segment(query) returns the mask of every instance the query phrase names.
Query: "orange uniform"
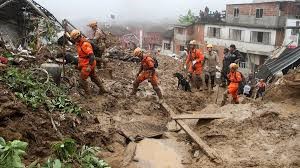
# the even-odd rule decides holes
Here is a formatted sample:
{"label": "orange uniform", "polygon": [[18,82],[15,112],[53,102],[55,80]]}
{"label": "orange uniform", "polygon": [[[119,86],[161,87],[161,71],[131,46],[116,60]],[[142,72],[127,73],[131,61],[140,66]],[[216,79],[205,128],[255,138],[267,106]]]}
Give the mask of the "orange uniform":
{"label": "orange uniform", "polygon": [[[147,79],[149,79],[152,85],[153,86],[157,86],[159,82],[157,73],[155,71],[153,72],[155,62],[154,61],[152,57],[145,55],[144,54],[142,61],[141,60],[141,65],[142,71],[137,78],[137,83],[140,83]],[[152,73],[152,78],[151,76]]]}
{"label": "orange uniform", "polygon": [[237,72],[230,72],[227,76],[230,82],[229,86],[228,87],[228,93],[232,95],[234,101],[237,102],[238,102],[238,90],[239,84],[242,80],[242,76],[240,72],[236,71]]}
{"label": "orange uniform", "polygon": [[[189,51],[189,52],[188,56],[186,60],[186,64],[188,67],[188,72],[192,74],[201,75],[202,73],[203,68],[202,63],[204,60],[204,56],[201,51],[202,50],[196,49],[192,50],[194,51]],[[196,61],[196,63],[193,67],[193,61]]]}
{"label": "orange uniform", "polygon": [[79,68],[81,71],[81,75],[80,77],[84,80],[85,80],[90,76],[95,76],[95,70],[96,62],[95,59],[91,66],[91,71],[89,72],[87,72],[87,68],[89,64],[90,57],[89,56],[93,54],[94,54],[93,51],[92,45],[83,37],[82,37],[79,42],[76,43],[77,51],[79,57],[78,60],[78,64]]}

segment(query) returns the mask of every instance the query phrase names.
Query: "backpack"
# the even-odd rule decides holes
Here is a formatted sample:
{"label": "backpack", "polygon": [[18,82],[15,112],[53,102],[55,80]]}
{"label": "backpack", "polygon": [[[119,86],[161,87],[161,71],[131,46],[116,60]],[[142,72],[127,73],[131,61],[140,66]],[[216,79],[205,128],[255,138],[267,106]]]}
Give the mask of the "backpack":
{"label": "backpack", "polygon": [[154,68],[158,68],[158,64],[159,66],[158,61],[155,57],[150,56],[146,56],[152,58],[154,62]]}
{"label": "backpack", "polygon": [[[94,52],[95,57],[101,57],[102,55],[101,56],[101,51],[98,45],[97,46],[94,42],[90,40],[86,40],[87,43],[88,41],[91,45],[93,49],[93,54]],[[82,49],[81,50],[85,53]]]}

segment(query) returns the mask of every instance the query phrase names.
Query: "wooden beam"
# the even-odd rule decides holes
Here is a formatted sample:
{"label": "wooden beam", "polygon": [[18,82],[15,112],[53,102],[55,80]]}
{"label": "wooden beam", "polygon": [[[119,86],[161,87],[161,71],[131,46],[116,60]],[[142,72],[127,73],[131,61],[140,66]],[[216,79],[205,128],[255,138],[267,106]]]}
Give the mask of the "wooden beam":
{"label": "wooden beam", "polygon": [[184,119],[220,119],[225,118],[225,116],[221,114],[186,114],[182,115],[176,115],[171,118],[175,120]]}
{"label": "wooden beam", "polygon": [[[213,161],[219,163],[222,161],[216,152],[211,148],[194,132],[193,132],[185,122],[181,120],[175,120],[189,136],[195,141],[208,157]],[[171,108],[170,108],[168,104],[164,103],[162,103],[161,106],[169,113],[172,118],[177,115],[175,113]]]}
{"label": "wooden beam", "polygon": [[219,158],[218,154],[211,148],[198,136],[197,135],[197,134],[190,129],[190,128],[184,121],[180,120],[176,120],[176,121],[189,136],[195,141],[208,157],[212,160],[218,163],[221,161]]}

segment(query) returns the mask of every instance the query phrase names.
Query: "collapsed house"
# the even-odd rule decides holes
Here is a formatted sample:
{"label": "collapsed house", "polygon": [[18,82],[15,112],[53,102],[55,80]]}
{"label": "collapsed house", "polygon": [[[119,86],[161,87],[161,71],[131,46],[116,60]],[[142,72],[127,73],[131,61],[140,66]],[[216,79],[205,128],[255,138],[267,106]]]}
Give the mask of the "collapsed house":
{"label": "collapsed house", "polygon": [[[20,45],[26,47],[30,46],[30,43],[34,40],[33,35],[40,34],[40,35],[48,33],[48,38],[50,34],[54,35],[54,30],[50,30],[53,32],[42,32],[44,31],[39,32],[39,22],[43,22],[46,20],[52,22],[51,24],[56,24],[56,26],[60,26],[60,22],[47,10],[33,0],[0,0],[0,36],[2,40],[9,44],[12,49],[18,48],[16,47]],[[49,28],[49,23],[43,25]]]}
{"label": "collapsed house", "polygon": [[280,52],[269,59],[260,67],[256,75],[257,78],[262,79],[268,80],[272,80],[275,75],[280,72],[284,73],[282,74],[287,74],[288,71],[297,67],[300,65],[300,47],[294,48],[293,49],[284,47],[281,52]]}

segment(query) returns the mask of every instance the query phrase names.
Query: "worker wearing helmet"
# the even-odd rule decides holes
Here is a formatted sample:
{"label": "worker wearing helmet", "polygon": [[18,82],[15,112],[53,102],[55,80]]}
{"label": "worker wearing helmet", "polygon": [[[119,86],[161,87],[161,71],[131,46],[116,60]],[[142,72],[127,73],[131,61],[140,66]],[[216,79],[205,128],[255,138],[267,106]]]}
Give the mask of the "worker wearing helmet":
{"label": "worker wearing helmet", "polygon": [[185,70],[188,66],[188,70],[190,81],[195,84],[196,88],[202,90],[201,85],[202,87],[202,80],[201,76],[202,74],[204,57],[200,49],[196,49],[197,42],[194,40],[192,40],[189,44],[189,48],[188,55],[184,66]]}
{"label": "worker wearing helmet", "polygon": [[205,89],[208,90],[209,84],[209,79],[211,82],[210,88],[211,86],[211,91],[213,91],[213,87],[215,86],[215,80],[217,68],[218,65],[219,67],[219,63],[218,54],[214,51],[213,50],[213,46],[212,44],[208,44],[207,47],[207,52],[205,54],[204,63],[205,81],[206,86]]}
{"label": "worker wearing helmet", "polygon": [[93,34],[91,40],[91,41],[99,47],[99,53],[97,53],[96,58],[96,62],[97,60],[98,67],[102,68],[101,64],[102,65],[103,64],[104,69],[107,66],[108,60],[104,59],[103,56],[104,51],[105,53],[106,45],[106,34],[98,27],[98,23],[95,21],[91,21],[87,26],[91,28],[93,32]]}
{"label": "worker wearing helmet", "polygon": [[151,84],[153,88],[160,100],[162,100],[162,94],[160,89],[158,85],[159,83],[157,72],[155,70],[155,62],[153,58],[149,55],[148,54],[144,54],[141,48],[136,48],[134,51],[133,55],[141,59],[141,66],[139,71],[137,75],[136,74],[136,79],[133,84],[133,89],[131,95],[136,95],[139,85],[139,84],[148,79],[148,80]]}
{"label": "worker wearing helmet", "polygon": [[238,98],[238,92],[239,84],[242,80],[242,74],[236,70],[238,70],[238,65],[235,63],[231,63],[229,67],[230,69],[230,71],[228,75],[227,74],[228,79],[230,82],[229,87],[228,85],[228,90],[224,92],[223,99],[221,106],[225,105],[226,101],[228,97],[228,94],[230,94],[232,95],[233,103],[237,104],[239,103]]}
{"label": "worker wearing helmet", "polygon": [[80,81],[79,82],[85,91],[88,96],[90,95],[87,79],[89,77],[90,77],[92,82],[93,82],[98,86],[100,90],[100,94],[108,93],[105,90],[101,81],[96,75],[95,70],[96,64],[95,57],[92,46],[81,34],[82,33],[78,30],[73,30],[70,35],[71,40],[75,43],[77,49],[78,57],[78,66],[81,71],[80,77]]}

